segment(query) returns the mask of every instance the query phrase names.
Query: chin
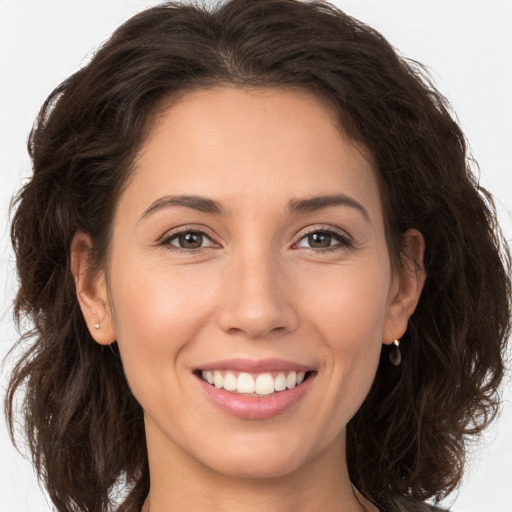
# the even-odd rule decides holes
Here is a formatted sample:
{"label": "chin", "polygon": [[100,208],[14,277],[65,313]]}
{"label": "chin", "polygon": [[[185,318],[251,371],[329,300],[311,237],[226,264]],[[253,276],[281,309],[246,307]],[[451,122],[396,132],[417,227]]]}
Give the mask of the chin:
{"label": "chin", "polygon": [[288,457],[280,453],[275,453],[270,456],[266,450],[263,454],[259,454],[252,457],[233,457],[228,460],[218,461],[211,469],[229,478],[249,480],[258,480],[282,478],[295,472],[302,466],[301,462],[294,457]]}
{"label": "chin", "polygon": [[253,436],[248,436],[244,439],[238,439],[232,443],[218,443],[214,452],[210,451],[202,457],[197,453],[196,458],[202,458],[205,465],[214,471],[227,477],[252,480],[257,479],[280,478],[297,472],[327,448],[323,446],[309,446],[307,439],[285,435],[278,435],[272,434]]}

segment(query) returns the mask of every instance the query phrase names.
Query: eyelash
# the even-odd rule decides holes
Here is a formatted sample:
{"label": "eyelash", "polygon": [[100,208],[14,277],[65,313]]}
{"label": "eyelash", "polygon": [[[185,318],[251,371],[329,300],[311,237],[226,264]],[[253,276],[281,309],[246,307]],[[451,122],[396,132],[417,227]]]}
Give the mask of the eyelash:
{"label": "eyelash", "polygon": [[[302,248],[320,254],[330,253],[354,246],[352,240],[347,234],[335,230],[321,227],[314,227],[314,228],[302,234],[298,241],[294,244],[294,248]],[[216,245],[210,236],[204,231],[200,229],[191,227],[185,227],[166,236],[161,240],[161,245],[169,248],[170,250],[183,253],[192,253],[197,254],[209,249]],[[175,245],[171,242],[186,234],[192,234],[199,235],[210,241],[210,245],[204,247],[194,248],[184,248]],[[314,234],[328,235],[338,242],[325,248],[303,247],[296,247],[302,240]]]}
{"label": "eyelash", "polygon": [[304,239],[314,234],[320,234],[329,236],[339,243],[324,248],[303,247],[308,250],[323,254],[330,253],[352,247],[353,245],[352,239],[344,232],[322,227],[315,227],[304,234],[303,233],[298,242],[294,243],[294,247]]}
{"label": "eyelash", "polygon": [[[160,245],[165,246],[170,250],[182,253],[189,253],[197,254],[209,249],[217,244],[213,241],[211,236],[210,236],[203,230],[199,228],[191,227],[185,227],[179,229],[176,231],[169,234],[162,239]],[[199,235],[206,239],[210,241],[210,245],[205,247],[193,248],[185,248],[177,246],[171,243],[173,240],[178,239],[181,235],[192,234]]]}

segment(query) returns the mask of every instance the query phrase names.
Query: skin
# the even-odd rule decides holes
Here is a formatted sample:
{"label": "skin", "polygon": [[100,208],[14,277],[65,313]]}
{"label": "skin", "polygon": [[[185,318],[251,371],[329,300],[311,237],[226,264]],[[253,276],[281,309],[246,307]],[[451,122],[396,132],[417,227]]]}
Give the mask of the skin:
{"label": "skin", "polygon": [[[424,239],[413,229],[404,236],[405,245],[421,268],[392,268],[386,243],[381,202],[374,166],[367,152],[343,135],[327,106],[307,92],[282,89],[241,89],[221,87],[191,93],[159,115],[137,159],[135,170],[118,203],[108,261],[102,271],[92,271],[86,258],[92,242],[86,233],[77,233],[73,242],[72,263],[81,307],[94,339],[102,345],[117,341],[130,387],[144,410],[152,489],[145,507],[152,512],[179,510],[255,511],[377,510],[352,490],[345,460],[345,427],[362,403],[374,379],[382,345],[402,336],[419,297],[425,276],[421,266]],[[217,408],[202,392],[194,370],[210,362],[234,357],[250,359],[277,358],[296,361],[317,371],[307,391],[298,403],[276,417],[263,420],[239,419]],[[212,213],[181,205],[161,206],[162,198],[179,195],[207,197],[219,203],[224,213]],[[342,193],[352,204],[334,204],[309,211],[289,211],[290,201]],[[205,232],[200,249],[180,248],[179,229]],[[310,233],[323,234],[328,246],[312,247]]]}

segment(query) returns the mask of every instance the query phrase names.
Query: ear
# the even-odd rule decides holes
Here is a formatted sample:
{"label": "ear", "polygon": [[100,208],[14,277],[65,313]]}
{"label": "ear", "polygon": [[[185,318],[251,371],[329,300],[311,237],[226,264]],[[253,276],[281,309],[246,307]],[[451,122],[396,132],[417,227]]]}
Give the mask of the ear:
{"label": "ear", "polygon": [[92,268],[90,257],[92,246],[91,236],[83,232],[76,232],[71,243],[71,271],[74,277],[77,296],[85,321],[92,336],[96,342],[102,345],[112,344],[116,339],[116,335],[108,295],[105,275],[103,271]]}
{"label": "ear", "polygon": [[403,235],[403,253],[400,268],[394,268],[387,315],[382,338],[384,344],[389,344],[403,336],[407,329],[409,319],[416,307],[422,291],[426,277],[426,273],[424,268],[423,259],[425,245],[423,236],[418,230],[410,229]]}

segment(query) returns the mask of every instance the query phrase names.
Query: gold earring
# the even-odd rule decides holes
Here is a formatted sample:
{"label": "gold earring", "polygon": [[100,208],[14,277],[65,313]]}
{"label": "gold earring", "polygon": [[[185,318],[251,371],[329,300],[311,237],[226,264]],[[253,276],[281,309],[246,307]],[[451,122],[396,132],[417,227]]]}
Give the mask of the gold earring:
{"label": "gold earring", "polygon": [[395,349],[389,352],[389,358],[391,363],[395,366],[399,366],[401,363],[401,352],[399,348],[400,342],[397,338],[392,342],[395,347]]}

